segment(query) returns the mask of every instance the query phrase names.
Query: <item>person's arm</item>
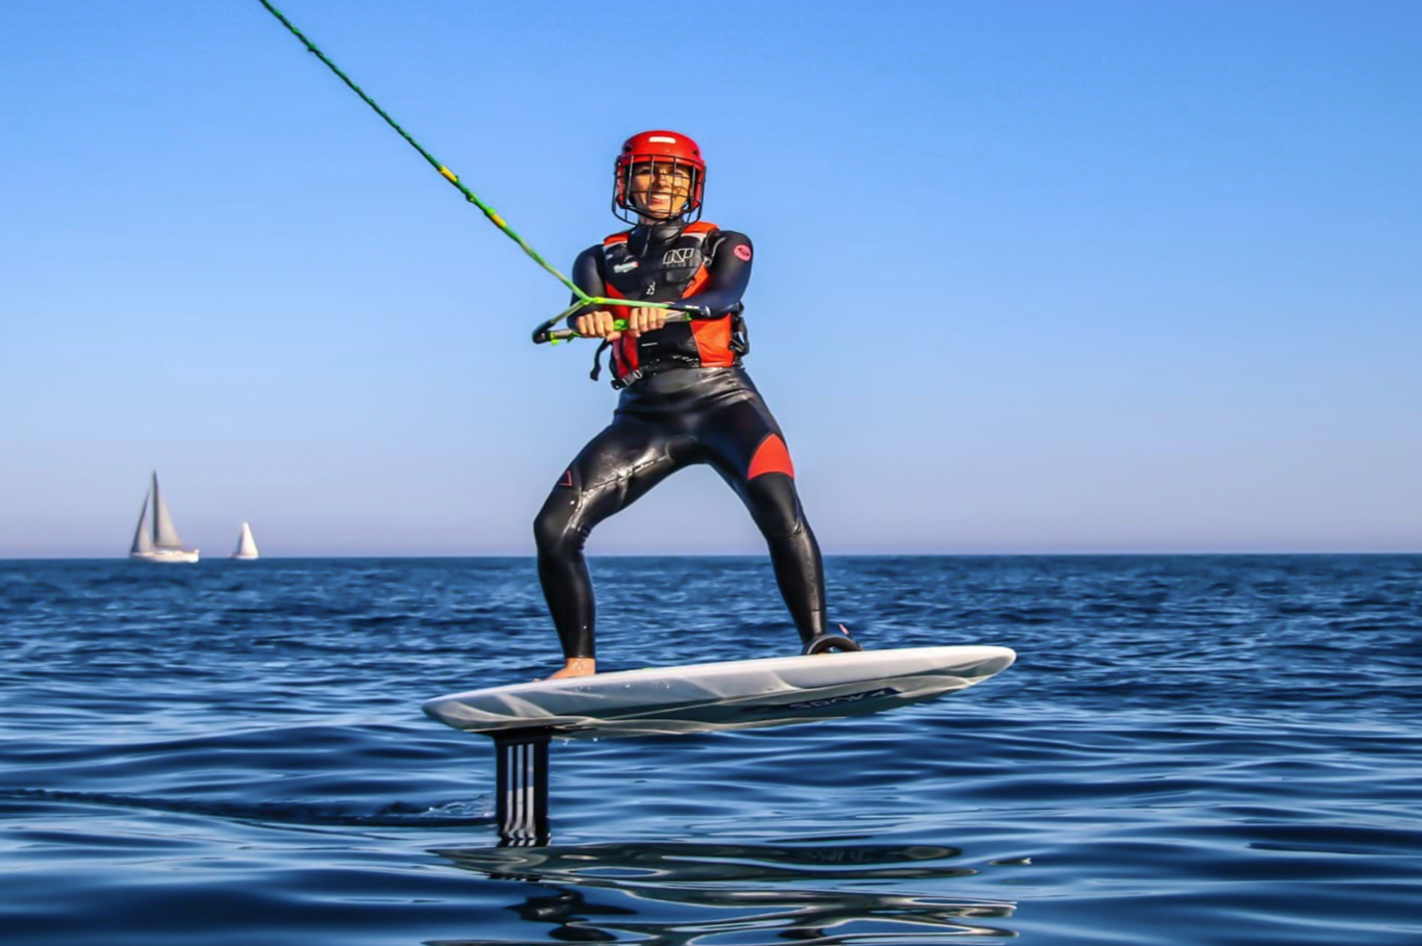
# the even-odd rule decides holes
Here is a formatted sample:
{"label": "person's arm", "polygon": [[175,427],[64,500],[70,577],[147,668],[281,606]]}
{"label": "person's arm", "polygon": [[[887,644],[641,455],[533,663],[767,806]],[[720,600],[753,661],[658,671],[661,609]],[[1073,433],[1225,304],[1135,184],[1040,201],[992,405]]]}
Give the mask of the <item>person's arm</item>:
{"label": "person's arm", "polygon": [[[603,338],[607,341],[617,341],[623,333],[613,327],[617,319],[610,310],[597,304],[588,304],[578,308],[566,320],[567,326],[585,337]],[[602,269],[604,254],[601,246],[594,246],[582,252],[575,261],[571,279],[586,295],[594,297],[604,297],[607,289]],[[578,302],[576,295],[571,301]]]}
{"label": "person's arm", "polygon": [[[580,253],[573,265],[571,276],[572,282],[590,297],[605,297],[605,283],[601,269],[603,255],[602,246],[592,246]],[[575,319],[599,309],[594,305],[584,305],[567,317],[566,323],[571,328],[575,328]],[[578,302],[578,297],[572,296],[569,303]]]}
{"label": "person's arm", "polygon": [[712,318],[721,317],[736,309],[749,283],[752,265],[753,249],[750,239],[744,234],[734,231],[721,231],[718,239],[712,250],[713,261],[708,270],[709,279],[702,290],[686,300],[707,309]]}

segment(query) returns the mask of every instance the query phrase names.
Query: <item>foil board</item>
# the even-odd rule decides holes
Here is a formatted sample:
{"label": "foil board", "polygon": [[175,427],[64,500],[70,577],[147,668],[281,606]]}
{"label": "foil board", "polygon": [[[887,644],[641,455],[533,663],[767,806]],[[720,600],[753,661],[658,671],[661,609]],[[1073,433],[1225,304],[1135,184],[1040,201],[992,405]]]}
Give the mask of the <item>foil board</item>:
{"label": "foil board", "polygon": [[423,704],[425,714],[456,729],[501,739],[514,735],[520,730],[548,730],[553,738],[592,738],[676,734],[767,727],[871,714],[940,697],[988,679],[1015,662],[1014,650],[995,646],[941,646],[770,658],[602,673],[591,676],[513,684],[438,697]]}

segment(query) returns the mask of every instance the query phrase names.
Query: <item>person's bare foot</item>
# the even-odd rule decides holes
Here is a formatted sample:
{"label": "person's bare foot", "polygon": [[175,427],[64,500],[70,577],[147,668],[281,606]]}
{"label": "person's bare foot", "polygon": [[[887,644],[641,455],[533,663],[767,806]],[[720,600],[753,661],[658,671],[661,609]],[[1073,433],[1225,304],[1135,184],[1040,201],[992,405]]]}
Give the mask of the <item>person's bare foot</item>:
{"label": "person's bare foot", "polygon": [[550,675],[547,679],[555,679],[573,677],[590,676],[596,673],[596,664],[594,658],[571,658],[566,660],[565,667]]}

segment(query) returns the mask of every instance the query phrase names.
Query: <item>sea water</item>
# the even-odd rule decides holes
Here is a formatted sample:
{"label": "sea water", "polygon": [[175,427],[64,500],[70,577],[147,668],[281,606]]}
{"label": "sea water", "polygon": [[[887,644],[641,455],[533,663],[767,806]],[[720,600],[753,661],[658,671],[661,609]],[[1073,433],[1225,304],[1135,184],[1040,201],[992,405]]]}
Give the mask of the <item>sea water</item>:
{"label": "sea water", "polygon": [[[553,744],[550,845],[500,848],[493,819],[494,755],[489,740],[447,729],[420,714],[422,700],[449,692],[526,680],[558,665],[556,643],[530,559],[278,560],[165,567],[124,561],[0,562],[0,942],[13,946],[284,944],[366,946],[598,942],[711,946],[976,943],[1105,944],[1422,944],[1422,556],[844,557],[827,560],[833,615],[872,648],[988,643],[1016,648],[1018,664],[986,683],[935,702],[862,719],[726,734]],[[599,661],[609,669],[783,655],[798,649],[766,562],[757,558],[594,559],[600,602]]]}

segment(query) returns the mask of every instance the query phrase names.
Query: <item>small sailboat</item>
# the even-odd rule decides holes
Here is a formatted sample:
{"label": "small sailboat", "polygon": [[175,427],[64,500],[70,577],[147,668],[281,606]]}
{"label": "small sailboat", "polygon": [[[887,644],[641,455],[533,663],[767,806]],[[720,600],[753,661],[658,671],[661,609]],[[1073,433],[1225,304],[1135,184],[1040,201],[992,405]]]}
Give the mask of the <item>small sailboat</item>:
{"label": "small sailboat", "polygon": [[252,532],[248,523],[243,521],[236,549],[230,558],[236,560],[255,560],[259,558],[259,553]]}
{"label": "small sailboat", "polygon": [[[134,537],[129,557],[136,560],[159,562],[194,563],[199,561],[199,551],[184,549],[170,513],[162,498],[157,478],[154,471],[150,491],[145,498],[139,522]],[[150,518],[150,505],[153,513]]]}

